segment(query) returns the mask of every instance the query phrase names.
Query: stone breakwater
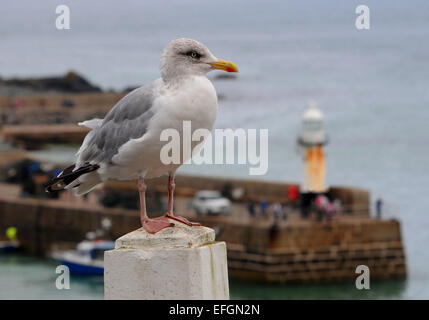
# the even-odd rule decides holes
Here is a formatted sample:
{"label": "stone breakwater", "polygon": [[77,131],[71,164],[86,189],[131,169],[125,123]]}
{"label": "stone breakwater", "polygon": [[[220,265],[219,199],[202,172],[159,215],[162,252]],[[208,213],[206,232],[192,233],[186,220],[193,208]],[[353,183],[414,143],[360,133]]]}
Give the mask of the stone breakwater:
{"label": "stone breakwater", "polygon": [[[406,262],[399,221],[393,220],[380,220],[370,218],[369,209],[365,215],[352,211],[332,221],[296,220],[290,219],[277,225],[268,219],[240,219],[241,212],[237,212],[229,216],[200,216],[196,219],[206,226],[214,228],[217,234],[217,240],[226,242],[229,273],[231,277],[252,281],[277,282],[322,282],[351,281],[356,278],[355,270],[358,265],[367,265],[371,272],[371,279],[406,278]],[[84,238],[86,233],[99,227],[103,218],[109,218],[112,222],[111,237],[116,239],[127,233],[140,227],[139,215],[137,210],[114,209],[91,206],[81,203],[42,199],[24,199],[8,196],[5,191],[0,196],[0,230],[4,230],[11,225],[17,227],[20,240],[25,251],[36,254],[44,254],[55,248],[71,248]],[[275,183],[236,181],[228,181],[235,186],[247,186],[245,192],[247,199],[271,194],[272,198],[284,197],[285,185]],[[203,183],[206,187],[217,188],[227,180],[184,176],[177,178],[182,180],[183,189],[178,189],[178,201],[187,194],[191,195],[194,188],[200,188]],[[366,191],[357,189],[337,188],[337,194],[351,200],[362,198]],[[110,183],[105,187],[117,190],[127,190],[132,184]],[[163,213],[152,212],[155,216]]]}

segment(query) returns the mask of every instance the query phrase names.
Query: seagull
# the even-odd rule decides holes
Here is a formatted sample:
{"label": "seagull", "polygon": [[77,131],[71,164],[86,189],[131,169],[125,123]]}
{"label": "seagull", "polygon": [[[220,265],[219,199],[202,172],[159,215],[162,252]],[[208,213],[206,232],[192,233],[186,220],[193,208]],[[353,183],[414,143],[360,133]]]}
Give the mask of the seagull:
{"label": "seagull", "polygon": [[[173,214],[173,197],[175,186],[175,171],[192,157],[184,155],[179,163],[164,164],[160,156],[161,150],[166,142],[159,138],[164,129],[174,129],[183,136],[183,121],[190,121],[193,128],[211,130],[216,119],[218,109],[217,96],[214,86],[206,76],[209,71],[217,69],[229,72],[239,72],[235,63],[216,58],[205,45],[193,39],[181,38],[170,42],[163,51],[160,61],[161,78],[134,90],[121,99],[107,114],[104,119],[93,119],[78,123],[90,129],[77,153],[77,162],[62,171],[47,184],[46,191],[51,192],[73,189],[76,195],[83,195],[108,179],[125,180],[137,180],[140,202],[140,218],[142,226],[146,231],[153,234],[172,225],[170,219],[192,226],[201,225]],[[145,193],[147,188],[144,180],[168,174],[168,209],[165,215],[155,218],[149,218],[146,209]],[[203,136],[198,145],[202,145],[207,136]]]}

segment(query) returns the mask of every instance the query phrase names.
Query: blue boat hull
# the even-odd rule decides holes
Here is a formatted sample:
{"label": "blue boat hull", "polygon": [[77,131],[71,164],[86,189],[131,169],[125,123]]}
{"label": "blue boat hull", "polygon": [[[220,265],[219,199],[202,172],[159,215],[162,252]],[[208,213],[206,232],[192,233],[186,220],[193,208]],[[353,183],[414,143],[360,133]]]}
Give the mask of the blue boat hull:
{"label": "blue boat hull", "polygon": [[103,275],[104,273],[104,268],[100,267],[93,266],[80,264],[68,261],[61,261],[62,264],[67,266],[72,274],[83,275]]}
{"label": "blue boat hull", "polygon": [[12,253],[18,251],[18,247],[15,245],[4,245],[0,246],[0,252],[5,253]]}

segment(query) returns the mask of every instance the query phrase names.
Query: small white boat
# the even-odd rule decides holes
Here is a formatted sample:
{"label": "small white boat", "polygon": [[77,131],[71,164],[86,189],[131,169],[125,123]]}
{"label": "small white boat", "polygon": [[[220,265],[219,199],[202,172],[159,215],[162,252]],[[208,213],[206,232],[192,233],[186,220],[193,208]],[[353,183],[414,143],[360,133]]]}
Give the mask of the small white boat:
{"label": "small white boat", "polygon": [[114,249],[114,241],[98,240],[84,240],[77,245],[76,250],[69,250],[53,252],[51,255],[52,258],[67,266],[72,274],[87,275],[103,275],[104,271],[104,251]]}

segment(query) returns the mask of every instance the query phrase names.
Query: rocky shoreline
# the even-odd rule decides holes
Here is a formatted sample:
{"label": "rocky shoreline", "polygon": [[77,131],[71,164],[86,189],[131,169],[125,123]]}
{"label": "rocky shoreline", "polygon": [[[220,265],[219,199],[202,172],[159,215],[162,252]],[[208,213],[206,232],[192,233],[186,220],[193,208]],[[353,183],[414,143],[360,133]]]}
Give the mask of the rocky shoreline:
{"label": "rocky shoreline", "polygon": [[91,83],[81,75],[74,71],[68,71],[67,73],[61,76],[53,76],[34,78],[16,78],[4,79],[0,78],[0,95],[16,95],[44,93],[50,92],[55,93],[99,93],[103,91],[101,88]]}
{"label": "rocky shoreline", "polygon": [[[63,75],[57,76],[37,77],[0,79],[0,126],[6,125],[57,124],[74,123],[93,118],[102,118],[123,96],[139,86],[128,86],[118,90],[106,90],[94,84],[75,71],[69,71]],[[215,77],[211,80],[220,81],[233,81],[236,77]],[[218,99],[223,100],[227,98],[224,94],[218,92]]]}
{"label": "rocky shoreline", "polygon": [[[106,90],[92,83],[76,71],[71,70],[62,75],[55,76],[37,77],[11,78],[5,79],[0,76],[0,96],[14,96],[64,93],[62,94],[83,93],[104,93],[109,92],[124,93],[126,94],[140,86],[130,85],[126,86],[121,90]],[[230,75],[217,75],[212,79],[216,81],[229,80],[233,80],[237,79],[237,75]],[[223,100],[226,97],[222,94],[218,94],[219,100]]]}

